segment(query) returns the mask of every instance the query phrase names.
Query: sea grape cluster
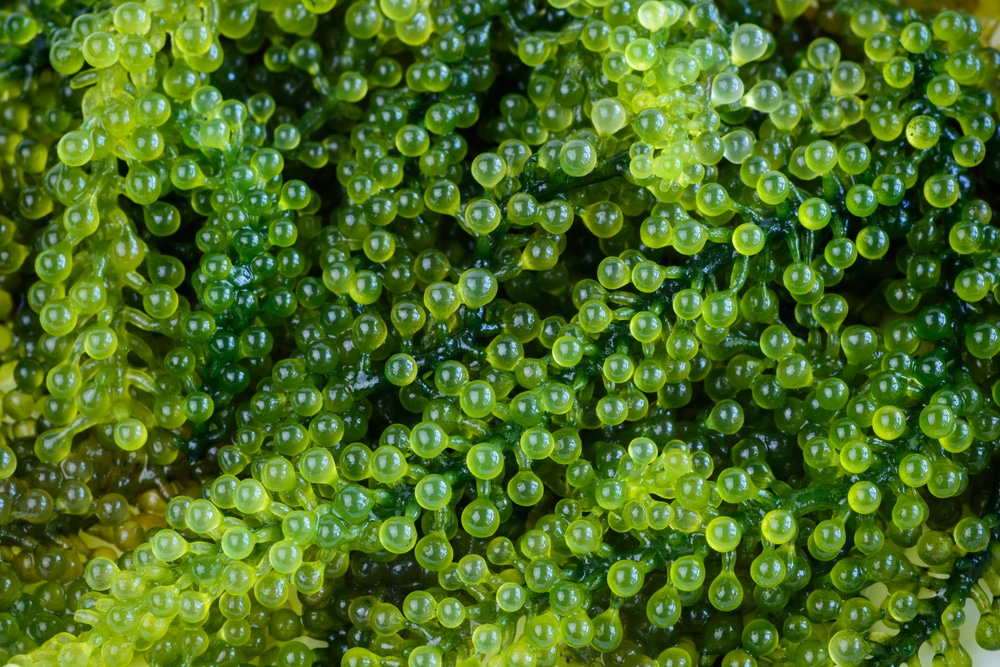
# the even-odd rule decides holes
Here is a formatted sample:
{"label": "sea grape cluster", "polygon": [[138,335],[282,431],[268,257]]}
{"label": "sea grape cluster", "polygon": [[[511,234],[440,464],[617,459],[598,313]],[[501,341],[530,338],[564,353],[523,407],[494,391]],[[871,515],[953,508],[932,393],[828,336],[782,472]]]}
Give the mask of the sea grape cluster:
{"label": "sea grape cluster", "polygon": [[18,667],[202,667],[548,667],[599,664],[609,667],[918,666],[917,650],[929,644],[935,667],[971,665],[958,636],[970,601],[980,614],[974,635],[982,649],[1000,650],[1000,233],[992,221],[1000,178],[1000,60],[974,14],[950,10],[924,13],[886,1],[684,0],[11,0],[0,11],[0,660]]}

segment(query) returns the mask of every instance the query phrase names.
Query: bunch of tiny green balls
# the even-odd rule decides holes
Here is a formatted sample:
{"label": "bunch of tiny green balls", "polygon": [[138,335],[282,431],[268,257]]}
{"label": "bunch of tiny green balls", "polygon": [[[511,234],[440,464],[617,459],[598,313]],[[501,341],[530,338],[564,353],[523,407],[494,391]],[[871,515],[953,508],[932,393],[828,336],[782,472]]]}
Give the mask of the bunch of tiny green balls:
{"label": "bunch of tiny green balls", "polygon": [[919,667],[921,649],[932,667],[972,667],[959,633],[973,609],[979,647],[1000,651],[1000,235],[993,218],[1000,178],[1000,52],[984,46],[980,18],[950,9],[927,15],[886,0],[347,0],[9,0],[0,14],[0,662],[19,667],[731,667]]}

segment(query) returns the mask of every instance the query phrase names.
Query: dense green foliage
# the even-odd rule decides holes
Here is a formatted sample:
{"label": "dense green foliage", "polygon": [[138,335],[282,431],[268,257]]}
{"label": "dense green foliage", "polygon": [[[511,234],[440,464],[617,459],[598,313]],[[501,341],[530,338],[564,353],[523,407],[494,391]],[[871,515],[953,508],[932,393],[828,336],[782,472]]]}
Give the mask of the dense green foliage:
{"label": "dense green foliage", "polygon": [[833,3],[648,0],[160,0],[112,4],[70,0],[12,1],[0,14],[0,661],[23,667],[171,666],[380,667],[705,667],[911,665],[926,642],[938,667],[970,665],[958,635],[970,599],[982,613],[974,635],[983,649],[1000,650],[1000,230],[991,223],[1000,185],[999,52],[981,47],[978,19],[952,10],[925,17],[882,1]]}

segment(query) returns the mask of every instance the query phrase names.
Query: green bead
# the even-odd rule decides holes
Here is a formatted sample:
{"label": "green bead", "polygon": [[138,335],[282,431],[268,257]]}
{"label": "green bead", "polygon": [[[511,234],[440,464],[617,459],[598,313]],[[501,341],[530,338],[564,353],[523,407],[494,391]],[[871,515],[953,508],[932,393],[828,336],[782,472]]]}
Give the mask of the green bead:
{"label": "green bead", "polygon": [[766,242],[766,238],[762,229],[757,225],[753,223],[743,223],[734,230],[732,241],[734,249],[742,255],[751,256],[755,255],[763,250]]}
{"label": "green bead", "polygon": [[966,136],[956,140],[952,147],[952,155],[956,162],[962,167],[971,168],[979,165],[986,158],[986,148],[984,143],[977,137]]}
{"label": "green bead", "polygon": [[66,133],[59,141],[57,148],[59,159],[65,164],[72,167],[82,166],[88,163],[94,154],[95,148],[93,140],[89,134],[80,130]]}
{"label": "green bead", "polygon": [[837,164],[838,158],[838,154],[836,149],[830,141],[822,140],[818,140],[813,142],[806,147],[805,158],[805,162],[809,169],[818,174],[824,174],[828,172]]}
{"label": "green bead", "polygon": [[411,430],[411,448],[416,455],[425,458],[432,458],[448,447],[449,437],[438,424],[430,422],[421,422]]}
{"label": "green bead", "polygon": [[503,470],[503,456],[499,449],[489,443],[482,443],[473,446],[466,455],[467,464],[471,473],[478,479],[493,479],[501,474]]}
{"label": "green bead", "polygon": [[971,552],[976,552],[981,551],[987,547],[989,542],[989,532],[986,526],[982,520],[976,517],[967,517],[960,520],[955,526],[953,532],[954,541],[957,546],[964,551]]}
{"label": "green bead", "polygon": [[188,544],[179,534],[167,528],[156,533],[152,542],[152,549],[157,558],[168,562],[179,558],[187,552],[188,548]]}
{"label": "green bead", "polygon": [[733,551],[738,545],[742,536],[742,531],[739,525],[731,517],[717,517],[710,522],[706,528],[705,536],[709,547],[715,551],[722,553]]}
{"label": "green bead", "polygon": [[46,304],[39,315],[39,319],[42,326],[46,333],[56,336],[61,336],[69,334],[75,329],[77,322],[77,314],[68,304],[61,300],[57,301],[52,301]]}
{"label": "green bead", "polygon": [[863,663],[868,652],[867,643],[861,634],[852,630],[845,629],[834,634],[829,641],[829,655],[838,666],[849,667],[854,667]]}
{"label": "green bead", "polygon": [[919,419],[919,425],[922,432],[929,437],[934,438],[943,438],[952,434],[956,427],[956,418],[952,410],[945,405],[935,404],[927,406],[921,411]]}
{"label": "green bead", "polygon": [[775,111],[781,106],[782,100],[782,92],[779,86],[774,82],[769,80],[765,80],[757,83],[749,90],[745,97],[748,106],[763,113],[770,113]]}
{"label": "green bead", "polygon": [[877,409],[873,416],[872,427],[875,435],[885,440],[894,440],[902,436],[906,430],[906,422],[905,413],[897,407],[893,406],[884,406]]}
{"label": "green bead", "polygon": [[747,473],[742,468],[729,468],[724,470],[719,474],[717,482],[717,489],[721,498],[726,502],[735,504],[748,501],[756,494],[755,486]]}
{"label": "green bead", "polygon": [[900,42],[904,49],[911,53],[921,53],[930,47],[932,40],[932,33],[930,27],[921,22],[912,22],[905,26],[900,33]]}
{"label": "green bead", "polygon": [[383,547],[389,552],[398,554],[405,553],[413,549],[417,541],[417,532],[412,520],[405,517],[391,517],[384,521],[379,529],[379,538]]}
{"label": "green bead", "polygon": [[744,413],[740,404],[732,400],[726,399],[715,404],[708,417],[707,423],[710,428],[724,434],[733,434],[738,432],[743,425],[744,421]]}
{"label": "green bead", "polygon": [[967,29],[966,19],[964,15],[958,12],[947,10],[935,16],[932,25],[933,33],[934,37],[940,40],[951,42],[956,41],[963,38]]}
{"label": "green bead", "polygon": [[533,472],[521,471],[513,476],[508,483],[506,488],[508,496],[513,503],[522,506],[529,507],[537,504],[541,499],[544,489],[540,479]]}
{"label": "green bead", "polygon": [[252,479],[242,480],[237,487],[235,499],[237,509],[244,513],[258,513],[264,510],[270,505],[271,499],[267,491],[262,483]]}
{"label": "green bead", "polygon": [[961,93],[961,88],[958,82],[953,78],[947,74],[939,74],[933,78],[927,83],[925,91],[928,99],[932,104],[938,107],[949,107],[955,103]]}
{"label": "green bead", "polygon": [[127,2],[117,8],[114,13],[113,19],[116,30],[123,34],[145,34],[149,29],[151,25],[151,19],[148,12],[139,4],[135,2]]}
{"label": "green bead", "polygon": [[883,206],[896,206],[904,199],[906,187],[904,182],[897,176],[889,174],[879,174],[873,183],[873,188],[879,204]]}
{"label": "green bead", "polygon": [[621,230],[624,224],[624,216],[618,205],[612,202],[600,202],[588,206],[583,212],[581,217],[588,230],[597,237],[603,239],[611,238]]}
{"label": "green bead", "polygon": [[[708,597],[713,607],[722,611],[733,611],[740,607],[744,595],[742,586],[737,578],[730,572],[722,571],[709,586]],[[744,653],[742,654],[748,658],[750,657]],[[740,658],[733,656],[736,660]]]}
{"label": "green bead", "polygon": [[500,524],[500,515],[495,505],[485,498],[477,498],[465,507],[461,516],[461,523],[466,532],[475,537],[484,538],[494,535]]}
{"label": "green bead", "polygon": [[903,482],[909,486],[914,487],[924,486],[929,480],[931,476],[931,471],[930,464],[926,457],[920,454],[908,454],[899,462],[899,475]]}
{"label": "green bead", "polygon": [[104,591],[109,589],[115,576],[119,571],[117,565],[112,561],[105,557],[96,557],[87,562],[84,574],[86,582],[93,590]]}
{"label": "green bead", "polygon": [[939,123],[933,117],[924,115],[918,115],[909,120],[906,127],[906,137],[911,146],[918,149],[927,149],[936,145],[941,133],[941,128]]}
{"label": "green bead", "polygon": [[731,44],[731,56],[735,65],[740,66],[746,63],[761,59],[767,51],[769,45],[773,39],[770,34],[763,29],[753,24],[741,24],[733,33]]}
{"label": "green bead", "polygon": [[386,379],[391,383],[397,386],[405,386],[410,384],[416,379],[419,368],[416,362],[411,355],[404,353],[398,353],[393,355],[386,361],[385,372]]}
{"label": "green bead", "polygon": [[457,186],[450,180],[442,179],[430,183],[425,190],[424,195],[424,201],[429,209],[438,213],[453,215],[457,213],[461,205],[460,196]]}
{"label": "green bead", "polygon": [[701,559],[696,556],[690,555],[688,556],[683,556],[673,561],[670,567],[670,579],[676,588],[682,591],[692,591],[698,589],[703,583],[705,579],[705,574],[704,565]]}
{"label": "green bead", "polygon": [[678,318],[685,320],[694,320],[698,318],[701,313],[703,305],[703,301],[699,292],[691,289],[685,289],[677,293],[673,300],[673,309]]}
{"label": "green bead", "polygon": [[368,82],[366,78],[359,73],[350,71],[344,72],[339,76],[335,86],[335,90],[338,97],[345,102],[359,102],[364,99],[368,91]]}
{"label": "green bead", "polygon": [[492,302],[498,293],[498,283],[494,274],[486,269],[473,268],[465,271],[459,279],[458,288],[460,297],[465,304],[472,308],[480,308]]}
{"label": "green bead", "polygon": [[587,175],[597,166],[597,151],[589,142],[578,139],[567,141],[559,150],[559,166],[568,176],[579,177]]}
{"label": "green bead", "polygon": [[708,233],[704,225],[694,220],[687,220],[674,227],[673,245],[676,250],[683,255],[696,255],[703,249],[708,241]]}
{"label": "green bead", "polygon": [[878,508],[881,501],[881,493],[877,486],[869,482],[860,481],[854,484],[851,488],[848,494],[848,502],[852,509],[860,514],[873,514]]}
{"label": "green bead", "polygon": [[790,184],[787,178],[781,172],[771,171],[761,177],[757,184],[756,189],[757,194],[764,203],[771,206],[777,205],[785,201],[788,196],[790,189]]}
{"label": "green bead", "polygon": [[916,615],[918,611],[918,601],[915,595],[907,591],[896,591],[889,596],[887,607],[890,617],[899,622],[906,622],[912,620]]}
{"label": "green bead", "polygon": [[397,149],[403,155],[407,157],[418,157],[424,153],[429,149],[429,136],[425,130],[415,125],[405,125],[398,130],[395,136],[395,144]]}
{"label": "green bead", "polygon": [[[848,192],[846,202],[847,209],[851,214],[862,218],[871,216],[877,209],[879,202],[876,192],[870,187],[866,185],[861,184],[853,186]],[[865,256],[862,250],[861,244],[859,242],[859,253]]]}
{"label": "green bead", "polygon": [[115,427],[114,432],[114,439],[116,444],[122,449],[128,451],[133,451],[142,447],[145,443],[147,439],[147,431],[145,426],[139,420],[130,418],[118,422]]}
{"label": "green bead", "polygon": [[279,648],[276,660],[277,667],[311,667],[314,661],[313,650],[309,648],[306,644],[298,641],[292,641],[284,644]]}
{"label": "green bead", "polygon": [[119,55],[119,48],[113,36],[107,32],[99,31],[88,35],[83,43],[82,51],[85,61],[94,68],[101,69],[110,67],[117,62]]}
{"label": "green bead", "polygon": [[282,207],[294,210],[300,210],[305,208],[309,203],[311,196],[311,192],[308,186],[304,182],[297,180],[292,180],[285,183],[282,187],[279,201]]}
{"label": "green bead", "polygon": [[333,456],[325,449],[314,448],[306,451],[299,460],[299,469],[302,476],[307,482],[322,484],[331,484],[337,479],[338,475]]}
{"label": "green bead", "polygon": [[756,584],[765,588],[773,588],[779,585],[784,579],[786,575],[786,566],[784,561],[771,547],[767,547],[752,562],[750,571],[751,577]]}
{"label": "green bead", "polygon": [[710,183],[699,189],[696,199],[698,210],[703,214],[707,216],[719,216],[730,210],[732,201],[726,189],[717,183]]}
{"label": "green bead", "polygon": [[958,495],[965,489],[968,483],[968,477],[966,471],[950,461],[943,461],[932,465],[932,473],[927,485],[928,490],[935,498],[950,498]]}
{"label": "green bead", "polygon": [[605,98],[594,103],[591,109],[591,119],[597,133],[602,136],[609,136],[613,135],[623,128],[627,121],[627,110],[620,100],[612,98]]}
{"label": "green bead", "polygon": [[534,460],[542,460],[547,459],[556,445],[551,433],[544,429],[539,427],[533,427],[524,431],[521,436],[520,441],[520,447],[526,456]]}
{"label": "green bead", "polygon": [[993,651],[1000,650],[1000,616],[990,612],[980,616],[975,632],[975,639],[977,644],[985,650]]}
{"label": "green bead", "polygon": [[608,586],[613,594],[625,597],[631,597],[639,592],[645,579],[645,573],[637,562],[626,560],[620,560],[612,565],[608,570]]}
{"label": "green bead", "polygon": [[595,551],[600,547],[602,535],[601,527],[593,521],[585,519],[580,519],[571,523],[567,529],[566,537],[567,545],[573,553],[584,554]]}
{"label": "green bead", "polygon": [[[856,246],[858,254],[867,259],[878,259],[884,256],[889,248],[889,236],[881,226],[869,225],[858,232]],[[866,217],[874,213],[878,205],[878,201],[876,195],[871,189],[864,186],[858,186],[849,193],[849,200],[848,209],[860,217]]]}
{"label": "green bead", "polygon": [[442,477],[438,475],[429,475],[421,480],[415,487],[415,497],[420,505],[425,509],[433,511],[441,509],[447,506],[451,499],[452,495],[452,489]]}
{"label": "green bead", "polygon": [[[901,56],[895,56],[886,61],[882,69],[883,76],[888,84],[894,88],[904,88],[908,86],[913,82],[915,73],[913,63],[909,58]],[[907,42],[904,46],[905,49],[907,45],[913,46],[912,42]]]}
{"label": "green bead", "polygon": [[761,524],[761,533],[764,538],[777,545],[784,544],[793,539],[797,531],[797,524],[795,518],[788,512],[784,510],[772,510],[766,514]]}
{"label": "green bead", "polygon": [[151,169],[138,165],[130,168],[125,180],[125,188],[127,196],[135,203],[141,205],[148,205],[154,203],[160,195],[162,187],[161,177]]}

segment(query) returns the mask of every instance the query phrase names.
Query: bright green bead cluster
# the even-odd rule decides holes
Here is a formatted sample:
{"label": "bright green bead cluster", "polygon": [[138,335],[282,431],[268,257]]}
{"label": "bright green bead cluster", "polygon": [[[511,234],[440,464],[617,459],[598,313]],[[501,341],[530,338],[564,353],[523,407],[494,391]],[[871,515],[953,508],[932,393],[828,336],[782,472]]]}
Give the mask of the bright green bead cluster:
{"label": "bright green bead cluster", "polygon": [[18,667],[173,666],[546,667],[604,662],[628,667],[898,665],[929,643],[937,666],[967,664],[959,633],[968,599],[981,610],[975,638],[984,649],[1000,650],[999,368],[1000,235],[992,223],[1000,165],[998,51],[982,46],[979,19],[953,10],[927,16],[886,3],[827,2],[807,28],[802,0],[778,0],[777,12],[723,1],[529,0],[223,0],[219,2],[13,3],[0,17],[0,659]]}

